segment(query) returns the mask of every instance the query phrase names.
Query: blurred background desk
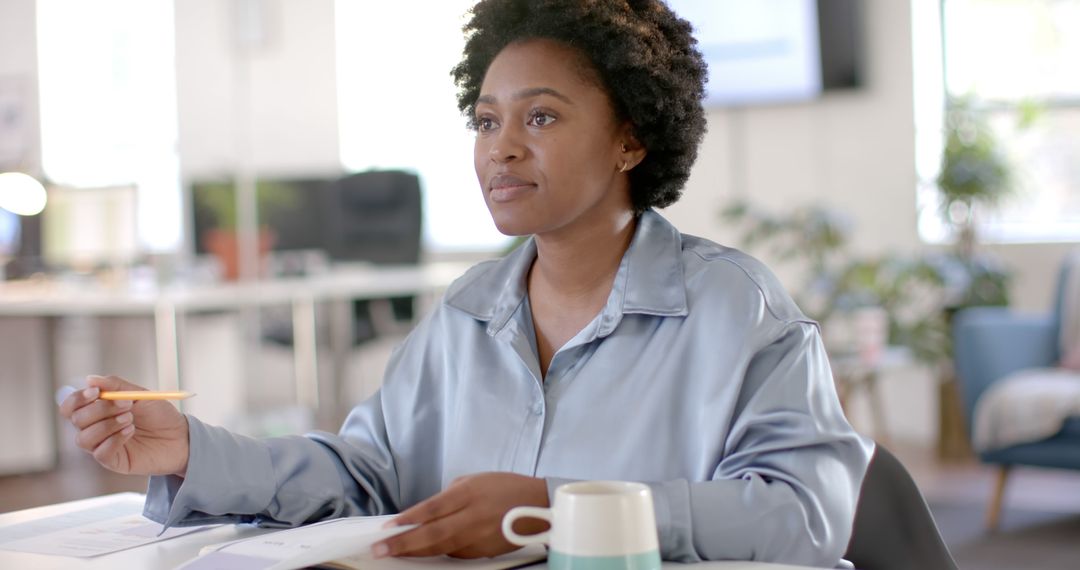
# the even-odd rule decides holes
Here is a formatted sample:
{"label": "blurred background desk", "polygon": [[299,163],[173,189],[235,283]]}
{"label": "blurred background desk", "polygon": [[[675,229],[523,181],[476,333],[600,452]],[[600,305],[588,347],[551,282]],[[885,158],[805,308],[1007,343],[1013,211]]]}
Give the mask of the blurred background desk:
{"label": "blurred background desk", "polygon": [[[293,366],[296,403],[312,412],[315,428],[335,430],[350,405],[343,392],[347,352],[352,340],[352,314],[348,304],[354,300],[416,295],[429,298],[440,293],[468,267],[460,263],[437,263],[405,266],[342,265],[318,275],[240,283],[159,287],[107,286],[95,283],[42,281],[0,283],[0,337],[7,364],[0,373],[0,383],[7,393],[22,396],[7,402],[14,409],[0,413],[0,438],[4,455],[0,457],[0,472],[31,471],[51,467],[55,456],[55,414],[51,396],[58,386],[72,381],[58,376],[59,363],[56,342],[57,321],[66,317],[138,317],[152,320],[156,375],[157,389],[205,389],[183,370],[181,355],[186,343],[184,321],[187,316],[204,313],[235,312],[282,305],[292,310]],[[330,375],[320,373],[316,305],[328,304],[329,343],[334,364]],[[216,393],[203,393],[207,405],[217,397]],[[147,385],[152,379],[132,379]],[[198,411],[198,398],[190,404]]]}

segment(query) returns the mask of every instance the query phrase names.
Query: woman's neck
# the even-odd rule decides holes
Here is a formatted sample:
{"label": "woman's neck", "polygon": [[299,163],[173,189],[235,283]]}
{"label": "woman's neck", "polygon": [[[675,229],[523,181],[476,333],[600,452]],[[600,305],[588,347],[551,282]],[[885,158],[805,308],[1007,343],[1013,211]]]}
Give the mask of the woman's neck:
{"label": "woman's neck", "polygon": [[587,302],[601,294],[606,300],[623,255],[628,248],[636,227],[637,219],[630,210],[612,217],[609,224],[591,224],[586,231],[569,234],[536,236],[537,257],[530,272],[530,289],[539,284],[546,292],[567,301],[577,301]]}

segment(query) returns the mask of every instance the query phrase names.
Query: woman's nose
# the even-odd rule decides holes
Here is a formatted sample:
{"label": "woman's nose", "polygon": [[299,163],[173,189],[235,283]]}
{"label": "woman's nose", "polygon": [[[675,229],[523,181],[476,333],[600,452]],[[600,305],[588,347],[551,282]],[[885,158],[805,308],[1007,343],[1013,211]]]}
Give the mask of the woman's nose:
{"label": "woman's nose", "polygon": [[489,150],[490,159],[494,162],[499,163],[504,163],[519,159],[524,155],[525,151],[520,139],[519,133],[513,128],[502,127],[498,132]]}

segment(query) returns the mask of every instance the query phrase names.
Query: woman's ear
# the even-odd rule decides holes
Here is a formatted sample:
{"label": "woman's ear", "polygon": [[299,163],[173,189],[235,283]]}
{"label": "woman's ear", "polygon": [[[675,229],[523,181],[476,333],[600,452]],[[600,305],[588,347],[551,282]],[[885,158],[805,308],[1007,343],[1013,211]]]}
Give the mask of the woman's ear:
{"label": "woman's ear", "polygon": [[634,135],[631,124],[627,123],[623,125],[620,139],[621,143],[619,156],[615,168],[621,172],[626,172],[634,168],[645,158],[647,151]]}

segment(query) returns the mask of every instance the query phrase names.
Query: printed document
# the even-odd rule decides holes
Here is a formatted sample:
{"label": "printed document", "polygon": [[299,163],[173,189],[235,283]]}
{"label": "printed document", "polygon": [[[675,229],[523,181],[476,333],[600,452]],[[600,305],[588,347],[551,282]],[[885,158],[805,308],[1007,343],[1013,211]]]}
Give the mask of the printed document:
{"label": "printed document", "polygon": [[103,505],[37,520],[0,527],[0,549],[21,552],[77,557],[92,557],[119,551],[203,530],[211,526],[172,528],[162,533],[162,525],[151,521],[141,515],[144,498],[139,494],[116,494],[115,499]]}
{"label": "printed document", "polygon": [[416,527],[412,525],[383,529],[383,525],[395,516],[373,516],[340,518],[286,530],[279,531],[205,548],[200,556],[181,567],[182,570],[286,570],[321,565],[326,568],[337,568],[361,570],[435,570],[439,568],[460,568],[464,570],[495,570],[515,567],[542,560],[546,557],[542,547],[514,552],[506,556],[473,561],[457,560],[447,557],[374,559],[370,554],[371,545],[379,541]]}

